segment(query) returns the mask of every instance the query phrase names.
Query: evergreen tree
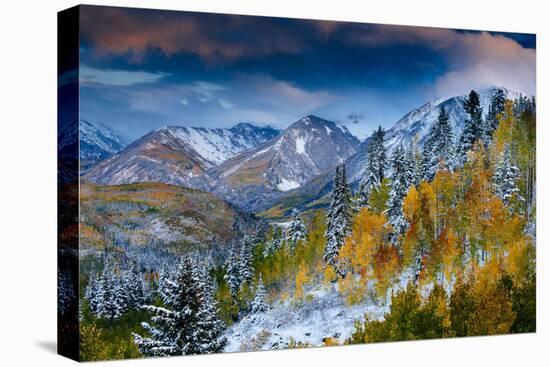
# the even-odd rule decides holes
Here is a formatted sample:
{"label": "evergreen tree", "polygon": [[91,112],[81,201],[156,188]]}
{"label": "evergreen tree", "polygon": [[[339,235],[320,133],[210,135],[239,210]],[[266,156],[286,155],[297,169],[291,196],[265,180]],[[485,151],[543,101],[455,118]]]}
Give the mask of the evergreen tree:
{"label": "evergreen tree", "polygon": [[495,168],[493,179],[493,188],[495,195],[501,199],[505,204],[509,204],[513,197],[517,197],[520,201],[524,199],[520,196],[520,191],[518,186],[519,176],[519,170],[517,166],[513,164],[509,145],[506,144],[502,153],[500,159]]}
{"label": "evergreen tree", "polygon": [[224,277],[228,284],[231,294],[234,298],[236,296],[239,289],[241,283],[239,262],[239,258],[236,249],[235,244],[233,244],[231,248],[229,257],[226,263],[226,273]]}
{"label": "evergreen tree", "polygon": [[390,197],[387,204],[387,211],[389,222],[392,226],[394,230],[394,235],[392,239],[394,243],[407,227],[407,222],[403,214],[402,205],[410,185],[411,175],[407,165],[406,157],[404,149],[402,145],[400,145],[393,150],[390,162],[391,168],[391,184]]}
{"label": "evergreen tree", "polygon": [[359,199],[359,205],[363,207],[368,205],[368,198],[373,189],[380,186],[385,176],[386,156],[386,151],[384,145],[384,140],[385,132],[381,126],[371,135],[367,150],[367,160],[361,180],[358,193]]}
{"label": "evergreen tree", "polygon": [[282,248],[283,243],[283,239],[282,228],[278,226],[274,226],[273,228],[272,226],[272,238],[267,243],[263,253],[264,257],[270,256],[271,255],[281,248]]}
{"label": "evergreen tree", "polygon": [[127,309],[127,301],[125,292],[121,282],[115,271],[114,261],[108,258],[105,262],[104,268],[97,285],[98,289],[98,299],[96,312],[98,316],[107,318],[108,319],[115,319],[121,316]]}
{"label": "evergreen tree", "polygon": [[449,121],[449,116],[443,105],[441,106],[437,121],[431,128],[425,141],[423,152],[422,171],[423,169],[423,180],[427,181],[431,181],[435,175],[436,172],[441,169],[450,169],[454,160],[454,141],[452,128]]}
{"label": "evergreen tree", "polygon": [[261,273],[256,288],[256,293],[250,307],[250,312],[253,313],[266,312],[269,308],[266,302],[266,290],[263,283]]}
{"label": "evergreen tree", "polygon": [[143,321],[142,326],[149,336],[142,336],[136,333],[132,333],[134,342],[142,353],[148,356],[159,356],[212,353],[221,351],[226,341],[221,336],[224,325],[218,318],[216,314],[216,303],[211,295],[212,291],[208,288],[209,276],[192,261],[190,257],[184,257],[177,266],[175,272],[166,277],[163,283],[161,293],[165,308],[151,305],[142,307],[152,315],[151,324]]}
{"label": "evergreen tree", "polygon": [[345,166],[337,167],[333,191],[331,194],[331,199],[327,215],[326,242],[324,253],[324,259],[326,263],[338,269],[336,262],[337,256],[340,249],[344,243],[344,239],[350,234],[351,230],[352,215],[351,200],[351,193],[346,179]]}
{"label": "evergreen tree", "polygon": [[294,253],[298,242],[306,240],[307,234],[307,228],[299,214],[299,210],[293,208],[292,215],[293,218],[287,231],[287,242],[291,249],[291,252]]}
{"label": "evergreen tree", "polygon": [[144,283],[143,279],[141,275],[135,266],[133,266],[123,274],[122,281],[126,295],[127,302],[128,308],[133,309],[139,309],[144,302],[145,298],[144,291]]}
{"label": "evergreen tree", "polygon": [[492,132],[497,128],[499,123],[498,116],[504,113],[505,109],[505,105],[506,97],[503,89],[499,88],[494,90],[492,95],[491,100],[487,114],[486,121],[486,125],[490,131],[488,131],[492,136]]}
{"label": "evergreen tree", "polygon": [[468,151],[472,149],[476,141],[483,139],[484,133],[482,114],[482,110],[480,104],[479,96],[476,92],[472,90],[467,99],[463,101],[463,107],[469,118],[465,120],[465,125],[459,140],[457,151],[456,164],[461,167],[466,161]]}
{"label": "evergreen tree", "polygon": [[89,278],[88,284],[85,291],[85,297],[89,303],[90,311],[94,314],[98,314],[98,310],[100,301],[99,296],[99,284],[97,274],[93,272]]}
{"label": "evergreen tree", "polygon": [[198,321],[197,325],[198,329],[198,337],[200,349],[200,353],[212,353],[221,352],[227,340],[222,336],[226,325],[218,318],[218,305],[214,295],[214,287],[212,278],[209,274],[207,268],[204,264],[194,269],[197,275],[196,278],[199,284],[199,295],[201,299],[201,307],[197,314]]}
{"label": "evergreen tree", "polygon": [[252,247],[252,243],[251,239],[246,235],[241,242],[241,250],[239,260],[239,267],[240,287],[250,284],[253,278],[253,269],[252,265],[253,261]]}

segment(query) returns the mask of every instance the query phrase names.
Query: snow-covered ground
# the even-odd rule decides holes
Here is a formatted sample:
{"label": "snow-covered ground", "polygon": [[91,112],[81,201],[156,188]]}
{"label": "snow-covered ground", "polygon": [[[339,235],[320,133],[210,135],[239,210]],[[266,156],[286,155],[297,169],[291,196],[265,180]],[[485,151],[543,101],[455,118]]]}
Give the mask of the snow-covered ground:
{"label": "snow-covered ground", "polygon": [[[306,287],[304,297],[305,301],[298,303],[291,298],[285,301],[274,303],[267,312],[247,315],[225,331],[225,335],[227,339],[226,352],[278,349],[286,349],[291,341],[294,345],[317,346],[324,346],[324,338],[333,338],[341,344],[355,331],[354,321],[363,321],[367,313],[370,319],[383,319],[385,313],[389,312],[391,301],[391,295],[401,289],[405,289],[407,285],[413,278],[413,270],[406,269],[388,292],[384,303],[375,300],[376,297],[369,297],[364,301],[358,304],[350,306],[346,304],[344,298],[337,289],[337,285],[327,286],[319,284],[314,286]],[[434,284],[425,284],[420,291],[423,297],[427,297]],[[453,285],[445,283],[445,287],[448,292]],[[370,283],[368,288],[373,290],[374,283]]]}
{"label": "snow-covered ground", "polygon": [[319,285],[306,293],[305,299],[309,299],[298,304],[291,299],[274,305],[267,312],[249,315],[230,327],[226,332],[227,342],[225,352],[278,349],[286,348],[292,339],[297,345],[301,343],[310,346],[322,346],[324,339],[329,337],[336,339],[341,343],[353,333],[355,320],[363,320],[366,313],[372,318],[380,319],[388,310],[388,306],[377,304],[370,300],[353,306],[347,306],[342,296],[334,287],[330,288]]}

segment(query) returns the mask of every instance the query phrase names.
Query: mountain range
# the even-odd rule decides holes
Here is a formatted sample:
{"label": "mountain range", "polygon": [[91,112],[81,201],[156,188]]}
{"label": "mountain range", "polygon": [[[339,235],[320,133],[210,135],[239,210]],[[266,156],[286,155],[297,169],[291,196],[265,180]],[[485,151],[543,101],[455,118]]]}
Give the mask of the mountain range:
{"label": "mountain range", "polygon": [[[254,212],[265,210],[280,202],[295,202],[300,198],[302,206],[316,202],[330,190],[336,166],[345,162],[349,181],[355,186],[359,180],[368,158],[366,154],[370,138],[361,142],[342,125],[315,116],[309,115],[298,120],[282,131],[269,127],[262,127],[242,123],[228,129],[213,129],[170,126],[153,131],[105,159],[84,175],[84,182],[106,185],[126,184],[140,182],[163,182],[208,191],[246,210]],[[466,116],[461,104],[466,96],[456,96],[448,99],[435,99],[409,112],[386,131],[385,144],[388,152],[398,145],[410,146],[414,142],[420,145],[436,119],[441,105],[447,109],[456,139],[462,130]],[[486,114],[495,87],[478,91],[481,106]],[[98,143],[96,148],[114,147],[110,151],[116,150],[118,146],[105,144],[105,139],[86,139]],[[516,99],[521,93],[502,88],[509,99]]]}
{"label": "mountain range", "polygon": [[260,127],[249,124],[241,123],[229,129],[214,129],[172,126],[161,128],[151,132],[129,145],[122,151],[99,164],[85,176],[85,180],[93,183],[106,185],[125,184],[140,182],[161,182],[189,187],[203,187],[206,171],[242,151],[254,147],[278,135],[280,131],[270,127]]}

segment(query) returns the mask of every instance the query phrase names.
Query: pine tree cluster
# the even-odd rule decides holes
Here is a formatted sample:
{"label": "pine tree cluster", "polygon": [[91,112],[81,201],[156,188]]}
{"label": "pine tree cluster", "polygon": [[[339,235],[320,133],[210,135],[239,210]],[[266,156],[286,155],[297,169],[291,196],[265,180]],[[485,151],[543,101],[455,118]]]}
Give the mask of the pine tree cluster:
{"label": "pine tree cluster", "polygon": [[188,256],[184,256],[174,271],[164,275],[162,282],[159,282],[159,293],[163,301],[164,307],[149,305],[142,308],[152,314],[151,323],[143,322],[142,325],[148,336],[142,336],[136,333],[132,333],[134,342],[142,353],[148,356],[160,356],[214,353],[222,350],[227,340],[222,336],[225,325],[217,316],[217,304],[214,298],[212,281],[204,265],[193,260]]}
{"label": "pine tree cluster", "polygon": [[114,260],[107,258],[102,272],[99,276],[96,274],[92,274],[85,292],[85,296],[89,303],[91,312],[97,316],[109,319],[117,319],[131,309],[139,309],[146,299],[147,287],[142,275],[133,266],[126,270],[117,269]]}

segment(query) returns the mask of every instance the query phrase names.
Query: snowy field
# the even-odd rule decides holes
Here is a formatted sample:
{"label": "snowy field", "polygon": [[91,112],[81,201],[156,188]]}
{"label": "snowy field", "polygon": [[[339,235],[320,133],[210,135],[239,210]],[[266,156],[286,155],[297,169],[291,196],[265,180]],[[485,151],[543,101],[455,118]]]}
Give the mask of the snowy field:
{"label": "snowy field", "polygon": [[329,289],[320,285],[306,293],[305,299],[309,300],[298,304],[293,299],[273,305],[271,309],[263,313],[248,315],[227,330],[226,335],[228,341],[225,351],[232,352],[277,349],[286,348],[291,341],[298,345],[317,346],[322,346],[325,338],[334,338],[341,343],[353,333],[355,320],[363,320],[366,313],[372,318],[382,318],[388,307],[368,301],[352,306],[347,306],[342,296],[334,287]]}

